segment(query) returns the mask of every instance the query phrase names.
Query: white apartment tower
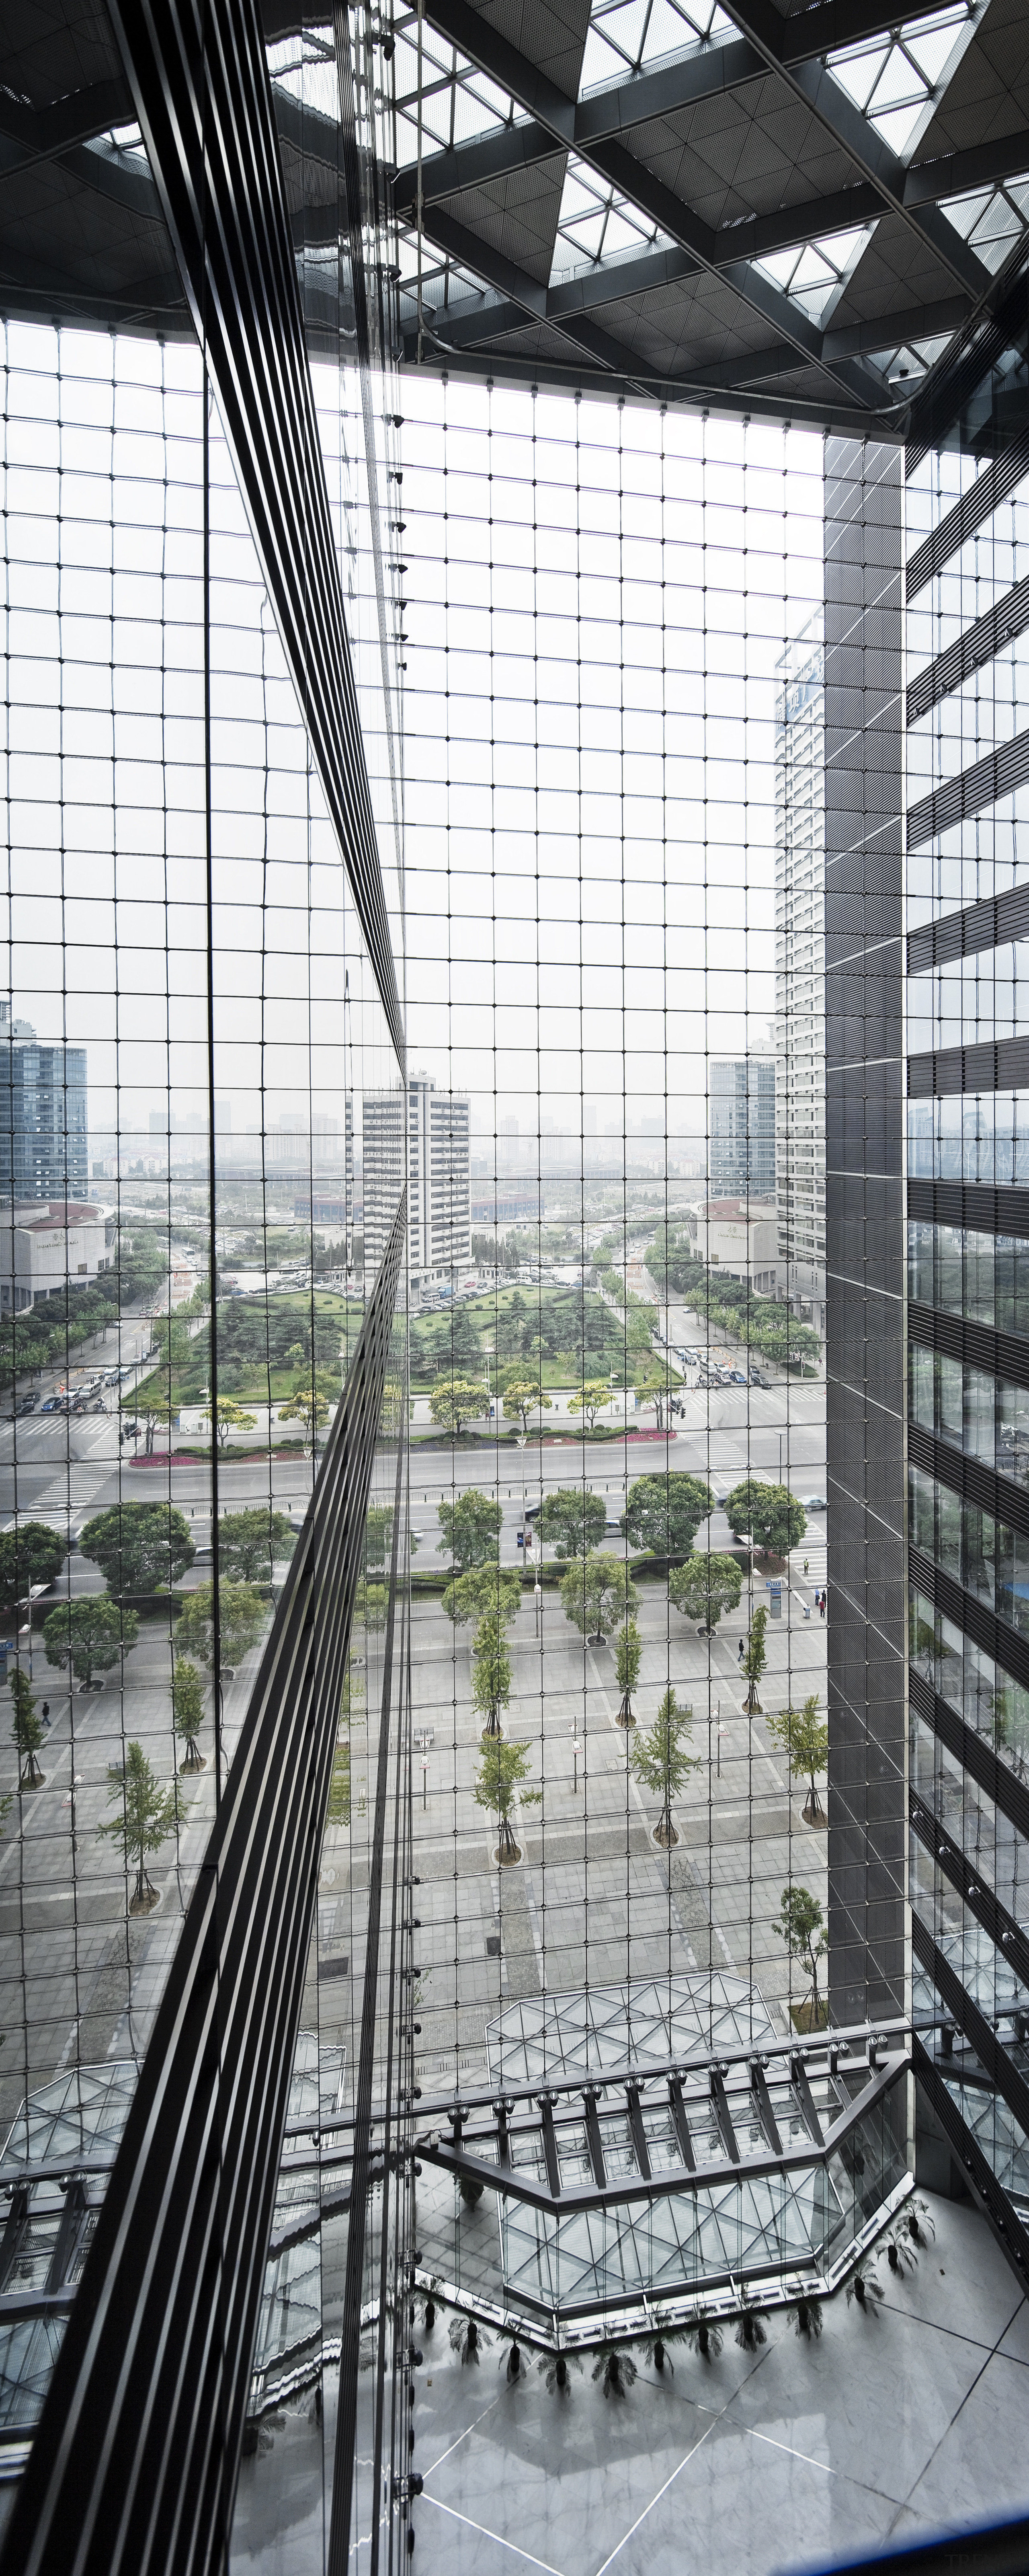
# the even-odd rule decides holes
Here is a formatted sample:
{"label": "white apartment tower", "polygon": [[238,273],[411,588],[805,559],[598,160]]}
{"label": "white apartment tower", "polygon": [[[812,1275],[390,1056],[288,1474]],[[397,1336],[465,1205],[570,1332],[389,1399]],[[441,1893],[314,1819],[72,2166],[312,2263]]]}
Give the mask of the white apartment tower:
{"label": "white apartment tower", "polygon": [[[467,1096],[437,1092],[434,1082],[421,1072],[408,1080],[406,1158],[409,1201],[408,1258],[410,1296],[415,1305],[452,1290],[457,1273],[469,1265],[471,1254],[470,1165],[470,1105]],[[375,1276],[386,1249],[405,1173],[404,1101],[402,1093],[366,1094],[363,1105],[364,1264],[366,1283]]]}
{"label": "white apartment tower", "polygon": [[793,1312],[822,1332],[825,1318],[825,1066],[824,962],[825,828],[824,821],[824,656],[820,610],[785,652],[778,666],[784,680],[776,704],[776,1191],[780,1264],[784,1265],[785,1292]]}

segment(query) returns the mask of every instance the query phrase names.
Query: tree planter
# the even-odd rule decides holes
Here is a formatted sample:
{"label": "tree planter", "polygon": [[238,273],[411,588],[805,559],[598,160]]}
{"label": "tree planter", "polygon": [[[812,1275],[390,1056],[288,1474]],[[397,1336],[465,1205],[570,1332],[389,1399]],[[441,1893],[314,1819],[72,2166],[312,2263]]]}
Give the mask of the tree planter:
{"label": "tree planter", "polygon": [[198,1773],[207,1768],[206,1758],[201,1755],[198,1748],[195,1744],[190,1744],[185,1757],[179,1766],[180,1774]]}
{"label": "tree planter", "polygon": [[790,2007],[790,2015],[794,2028],[804,2036],[825,2028],[828,2024],[828,2007],[821,1999],[816,2006],[811,1999],[807,2001]]}
{"label": "tree planter", "polygon": [[617,1723],[620,1728],[627,1732],[635,1726],[636,1721],[628,1694],[626,1694],[621,1703],[617,1715]]}
{"label": "tree planter", "polygon": [[34,1756],[30,1756],[26,1764],[25,1770],[19,1781],[19,1795],[40,1789],[45,1783],[45,1777]]}
{"label": "tree planter", "polygon": [[141,1887],[138,1881],[128,1908],[130,1918],[154,1912],[161,1902],[161,1891],[155,1889],[147,1878]]}
{"label": "tree planter", "polygon": [[679,1844],[680,1838],[676,1829],[669,1819],[662,1818],[652,1832],[652,1840],[660,1850],[670,1850]]}
{"label": "tree planter", "polygon": [[811,1827],[827,1831],[828,1818],[816,1791],[811,1787],[804,1802],[803,1813],[803,1821]]}
{"label": "tree planter", "polygon": [[501,1843],[495,1848],[493,1856],[495,1864],[502,1868],[516,1866],[522,1862],[523,1856],[521,1849],[511,1836],[507,1848]]}

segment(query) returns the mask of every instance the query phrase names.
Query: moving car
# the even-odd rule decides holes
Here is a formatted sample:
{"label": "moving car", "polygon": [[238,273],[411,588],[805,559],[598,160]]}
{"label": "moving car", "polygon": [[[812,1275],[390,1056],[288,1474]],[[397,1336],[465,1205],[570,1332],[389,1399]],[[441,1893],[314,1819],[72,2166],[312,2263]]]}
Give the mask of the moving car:
{"label": "moving car", "polygon": [[771,1381],[759,1368],[751,1368],[750,1373],[750,1385],[767,1390],[771,1387]]}
{"label": "moving car", "polygon": [[803,1508],[809,1512],[815,1511],[820,1512],[827,1510],[827,1501],[825,1497],[815,1494],[802,1498]]}

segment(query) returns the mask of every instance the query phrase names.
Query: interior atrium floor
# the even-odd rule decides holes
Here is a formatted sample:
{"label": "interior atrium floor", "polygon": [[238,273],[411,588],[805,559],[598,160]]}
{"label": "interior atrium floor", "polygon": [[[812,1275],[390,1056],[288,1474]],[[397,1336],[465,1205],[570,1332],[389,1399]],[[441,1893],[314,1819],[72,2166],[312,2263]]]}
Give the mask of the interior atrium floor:
{"label": "interior atrium floor", "polygon": [[[530,2356],[527,2376],[510,2387],[505,2378],[506,2346],[484,2351],[479,2367],[462,2366],[450,2347],[445,2314],[421,2342],[414,2463],[425,2483],[416,2507],[416,2565],[424,2576],[514,2576],[520,2568],[572,2576],[678,2576],[687,2563],[713,2576],[808,2568],[1029,2505],[1025,2426],[1029,2392],[1029,2307],[986,2227],[971,2207],[931,2201],[937,2236],[910,2277],[897,2281],[879,2258],[885,2300],[878,2314],[864,2314],[841,2293],[827,2306],[821,2342],[802,2343],[781,2316],[772,2319],[765,2349],[747,2356],[728,2335],[719,2360],[710,2365],[680,2346],[672,2379],[640,2362],[637,2383],[623,2399],[605,2398],[585,2363],[566,2397],[550,2395]],[[289,2549],[273,2563],[285,2572]]]}

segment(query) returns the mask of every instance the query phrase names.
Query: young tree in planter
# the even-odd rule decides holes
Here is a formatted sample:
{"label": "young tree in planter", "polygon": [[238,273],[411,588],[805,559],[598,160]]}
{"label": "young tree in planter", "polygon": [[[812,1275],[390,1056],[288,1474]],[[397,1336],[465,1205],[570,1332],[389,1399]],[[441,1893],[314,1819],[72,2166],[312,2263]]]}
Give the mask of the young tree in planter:
{"label": "young tree in planter", "polygon": [[51,1585],[61,1571],[67,1552],[66,1542],[45,1523],[30,1520],[0,1535],[0,1615],[6,1620],[35,1585]]}
{"label": "young tree in planter", "polygon": [[176,1656],[172,1684],[173,1725],[176,1733],[185,1740],[185,1755],[180,1767],[182,1773],[194,1773],[206,1767],[206,1760],[201,1754],[196,1740],[204,1721],[204,1686],[198,1668],[187,1658]]}
{"label": "young tree in planter", "polygon": [[543,1793],[521,1787],[529,1773],[529,1745],[527,1741],[514,1742],[493,1735],[484,1741],[473,1793],[477,1804],[497,1817],[499,1826],[497,1858],[501,1866],[512,1865],[521,1859],[521,1851],[515,1840],[510,1821],[511,1807],[517,1790],[523,1806],[541,1803]]}
{"label": "young tree in planter", "polygon": [[566,1617],[589,1641],[603,1644],[619,1624],[638,1609],[638,1595],[623,1561],[612,1553],[597,1552],[573,1564],[560,1583],[561,1598]]}
{"label": "young tree in planter", "polygon": [[529,1415],[552,1409],[551,1398],[545,1393],[538,1378],[515,1374],[509,1379],[505,1379],[502,1390],[505,1415],[520,1419],[523,1433],[528,1436]]}
{"label": "young tree in planter", "polygon": [[634,1547],[666,1558],[691,1551],[698,1527],[713,1509],[713,1498],[707,1482],[687,1473],[676,1471],[663,1475],[647,1475],[637,1480],[630,1489],[626,1510],[621,1517],[622,1527]]}
{"label": "young tree in planter", "polygon": [[806,1516],[800,1503],[786,1485],[766,1483],[748,1477],[729,1493],[724,1509],[731,1528],[738,1539],[748,1533],[763,1552],[783,1558],[800,1543],[806,1528]]}
{"label": "young tree in planter", "polygon": [[17,1667],[11,1677],[11,1692],[13,1707],[13,1737],[20,1761],[24,1766],[20,1771],[18,1786],[19,1792],[44,1786],[44,1775],[36,1759],[44,1732],[41,1720],[36,1713],[36,1703],[27,1674]]}
{"label": "young tree in planter", "polygon": [[609,1381],[601,1379],[586,1382],[569,1397],[568,1409],[571,1414],[582,1412],[586,1417],[588,1429],[592,1432],[598,1414],[608,1406],[611,1400],[612,1391]]}
{"label": "young tree in planter", "polygon": [[[265,1623],[266,1606],[259,1592],[248,1585],[222,1581],[218,1591],[218,1649],[221,1668],[234,1668],[259,1640]],[[215,1587],[210,1582],[186,1596],[173,1639],[177,1653],[196,1655],[209,1671],[213,1670],[215,1650]]]}
{"label": "young tree in planter", "polygon": [[829,1945],[822,1909],[818,1901],[805,1887],[791,1884],[782,1891],[779,1919],[771,1927],[785,1943],[790,1958],[800,1966],[811,1982],[811,1999],[807,2007],[802,2006],[793,2014],[798,2026],[809,2031],[822,2027],[823,2013],[818,1990],[818,1967]]}
{"label": "young tree in planter", "polygon": [[442,1598],[445,1613],[457,1626],[480,1620],[489,1613],[507,1625],[517,1616],[521,1598],[521,1582],[518,1573],[502,1571],[495,1561],[491,1564],[477,1567],[457,1577],[445,1588]]}
{"label": "young tree in planter", "polygon": [[632,1694],[638,1680],[641,1658],[641,1643],[635,1620],[627,1616],[619,1630],[616,1651],[616,1678],[622,1694],[617,1720],[618,1724],[627,1730],[636,1724],[632,1706]]}
{"label": "young tree in planter", "polygon": [[122,1653],[131,1649],[138,1641],[139,1615],[103,1595],[88,1595],[61,1604],[48,1615],[42,1631],[47,1661],[56,1666],[70,1667],[75,1679],[87,1688],[98,1674],[114,1667]]}
{"label": "young tree in planter", "polygon": [[809,1785],[803,1811],[805,1821],[813,1825],[822,1825],[827,1821],[816,1787],[816,1775],[824,1772],[827,1766],[829,1743],[828,1724],[819,1716],[819,1696],[816,1691],[806,1698],[800,1711],[789,1709],[767,1718],[768,1732],[789,1758],[791,1773],[795,1779],[808,1779]]}
{"label": "young tree in planter", "polygon": [[544,1544],[553,1544],[559,1561],[585,1557],[604,1537],[607,1514],[604,1499],[585,1488],[559,1488],[543,1500],[536,1526]]}
{"label": "young tree in planter", "polygon": [[182,1513],[166,1502],[118,1504],[94,1517],[83,1528],[80,1539],[80,1553],[98,1565],[112,1595],[151,1594],[174,1583],[194,1563],[195,1549],[189,1526]]}
{"label": "young tree in planter", "polygon": [[692,1737],[692,1709],[679,1710],[674,1690],[670,1688],[663,1697],[655,1723],[649,1732],[635,1739],[630,1754],[632,1768],[639,1782],[661,1801],[661,1812],[654,1839],[661,1848],[672,1848],[680,1838],[672,1822],[671,1803],[678,1798],[691,1771],[700,1768],[699,1758],[689,1754],[684,1747]]}
{"label": "young tree in planter", "polygon": [[753,1612],[749,1626],[747,1644],[742,1663],[742,1670],[749,1686],[744,1705],[745,1713],[752,1715],[762,1713],[758,1690],[758,1685],[765,1668],[766,1657],[765,1634],[768,1613],[764,1605],[759,1605]]}
{"label": "young tree in planter", "polygon": [[444,1376],[438,1379],[430,1393],[429,1402],[431,1419],[454,1438],[459,1437],[468,1421],[481,1417],[487,1408],[489,1399],[483,1384],[465,1378]]}
{"label": "young tree in planter", "polygon": [[511,1684],[511,1665],[500,1619],[492,1611],[481,1618],[474,1640],[472,1701],[474,1709],[486,1718],[482,1738],[500,1737],[500,1711],[509,1703]]}
{"label": "young tree in planter", "polygon": [[669,1600],[688,1619],[701,1623],[708,1634],[712,1633],[724,1611],[738,1608],[742,1586],[742,1570],[737,1560],[729,1555],[697,1553],[689,1556],[684,1564],[671,1570],[668,1585]]}
{"label": "young tree in planter", "polygon": [[291,1560],[297,1543],[297,1534],[286,1515],[267,1506],[260,1506],[221,1516],[218,1525],[218,1550],[221,1572],[233,1580],[249,1584],[256,1582],[271,1584],[274,1563]]}
{"label": "young tree in planter", "polygon": [[137,1874],[128,1913],[134,1915],[151,1910],[159,1897],[149,1878],[146,1865],[148,1855],[159,1850],[175,1828],[178,1812],[176,1789],[164,1790],[140,1743],[130,1740],[124,1765],[111,1766],[109,1800],[120,1804],[121,1814],[97,1828],[100,1835],[119,1842],[127,1872],[132,1867]]}
{"label": "young tree in planter", "polygon": [[442,1503],[438,1508],[438,1517],[444,1544],[449,1550],[453,1565],[462,1575],[497,1559],[502,1524],[502,1510],[499,1503],[470,1488],[453,1504]]}

